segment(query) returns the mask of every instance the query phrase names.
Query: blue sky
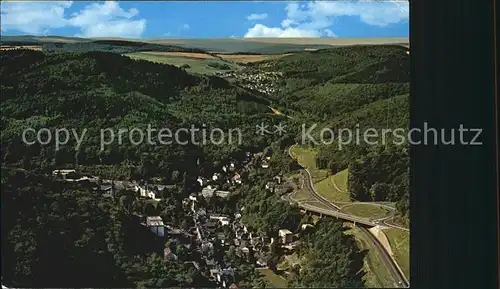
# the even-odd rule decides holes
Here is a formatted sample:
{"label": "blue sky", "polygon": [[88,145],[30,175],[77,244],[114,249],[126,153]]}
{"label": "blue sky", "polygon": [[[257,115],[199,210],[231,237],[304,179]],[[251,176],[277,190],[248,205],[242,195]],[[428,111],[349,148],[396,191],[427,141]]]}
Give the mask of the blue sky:
{"label": "blue sky", "polygon": [[277,2],[263,1],[175,2],[115,1],[99,2],[72,1],[32,2],[2,1],[1,6],[2,35],[50,35],[92,37],[117,37],[140,38],[165,37],[185,38],[238,37],[409,37],[409,2],[395,1],[283,1]]}

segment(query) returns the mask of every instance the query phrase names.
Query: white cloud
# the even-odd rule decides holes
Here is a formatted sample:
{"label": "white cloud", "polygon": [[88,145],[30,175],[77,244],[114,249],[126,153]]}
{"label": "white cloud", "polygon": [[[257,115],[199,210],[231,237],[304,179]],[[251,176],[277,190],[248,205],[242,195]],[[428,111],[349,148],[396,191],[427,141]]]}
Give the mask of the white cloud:
{"label": "white cloud", "polygon": [[395,23],[408,20],[409,16],[409,6],[408,2],[386,2],[370,0],[368,1],[313,1],[302,4],[295,2],[288,4],[285,9],[287,15],[285,19],[281,21],[281,27],[268,27],[261,24],[257,24],[248,30],[244,37],[336,37],[336,35],[331,29],[334,19],[341,16],[358,16],[362,22],[370,25],[383,27]]}
{"label": "white cloud", "polygon": [[135,20],[131,19],[140,13],[137,9],[133,8],[126,11],[121,8],[117,2],[113,1],[107,1],[103,3],[93,3],[87,6],[81,11],[72,14],[72,18],[68,20],[72,26],[79,27],[82,33],[77,35],[83,37],[124,37],[136,38],[141,36],[146,27],[146,19]]}
{"label": "white cloud", "polygon": [[320,37],[321,35],[320,31],[310,30],[305,30],[297,28],[292,28],[290,27],[283,29],[279,27],[268,27],[264,25],[260,24],[256,24],[256,25],[248,30],[244,37],[250,37],[248,38],[259,37],[281,38],[308,37]]}
{"label": "white cloud", "polygon": [[93,3],[88,5],[81,10],[73,13],[68,17],[64,11],[72,6],[72,1],[60,2],[15,2],[2,2],[2,31],[14,30],[35,35],[50,33],[50,30],[55,28],[72,27],[78,28],[81,32],[74,36],[87,37],[128,37],[133,38],[140,37],[146,28],[146,19],[140,19],[136,20],[132,19],[140,13],[137,9],[132,8],[127,11],[122,9],[116,1],[108,1],[101,3]]}
{"label": "white cloud", "polygon": [[1,8],[1,31],[17,30],[23,33],[32,34],[42,34],[48,30],[55,28],[60,28],[68,25],[68,21],[64,16],[65,9],[69,8],[72,4],[72,1],[37,2],[5,1],[0,2]]}
{"label": "white cloud", "polygon": [[247,16],[247,20],[255,21],[256,20],[263,20],[267,18],[268,16],[268,14],[266,13],[262,14],[251,14]]}
{"label": "white cloud", "polygon": [[190,27],[188,24],[183,24],[182,27],[182,29],[186,30],[191,28]]}

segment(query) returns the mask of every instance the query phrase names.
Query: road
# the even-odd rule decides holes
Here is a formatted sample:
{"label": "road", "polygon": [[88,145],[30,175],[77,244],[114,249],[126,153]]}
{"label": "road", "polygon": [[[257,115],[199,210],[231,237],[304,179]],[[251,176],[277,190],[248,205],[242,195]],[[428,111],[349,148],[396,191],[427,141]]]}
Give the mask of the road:
{"label": "road", "polygon": [[[340,212],[340,207],[332,203],[317,193],[314,187],[311,174],[307,169],[302,169],[303,173],[307,179],[304,183],[305,187],[311,198],[321,203],[321,204],[327,208],[321,208],[302,202],[297,202],[297,204],[305,209],[323,214],[332,216],[357,223],[369,226],[381,226],[386,225],[384,221],[393,217],[391,216],[376,220],[372,220]],[[362,226],[357,226],[357,228],[371,240],[376,250],[379,251],[383,262],[385,264],[394,280],[397,282],[396,287],[409,288],[409,282],[399,268],[392,257],[389,254],[384,247],[372,233],[366,228]],[[289,155],[293,158],[289,147],[288,151]]]}

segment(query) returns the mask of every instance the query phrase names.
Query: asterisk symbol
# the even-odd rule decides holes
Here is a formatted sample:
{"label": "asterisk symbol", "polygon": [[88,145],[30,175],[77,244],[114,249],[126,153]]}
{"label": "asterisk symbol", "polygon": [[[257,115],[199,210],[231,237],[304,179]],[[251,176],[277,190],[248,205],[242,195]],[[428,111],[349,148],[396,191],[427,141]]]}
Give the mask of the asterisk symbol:
{"label": "asterisk symbol", "polygon": [[286,133],[286,129],[285,131],[286,125],[284,125],[280,123],[279,125],[274,125],[275,129],[276,127],[275,133],[278,133],[280,136],[284,134],[282,133]]}
{"label": "asterisk symbol", "polygon": [[263,123],[259,124],[261,125],[256,125],[256,131],[257,129],[256,133],[258,134],[265,135],[266,133],[270,133],[270,131],[268,131],[268,125],[267,125]]}

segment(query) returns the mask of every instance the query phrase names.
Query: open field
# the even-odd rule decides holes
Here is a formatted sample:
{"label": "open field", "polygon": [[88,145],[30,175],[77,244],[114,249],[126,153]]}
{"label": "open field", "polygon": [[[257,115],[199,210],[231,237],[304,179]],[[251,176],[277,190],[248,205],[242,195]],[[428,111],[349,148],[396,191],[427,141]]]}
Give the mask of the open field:
{"label": "open field", "polygon": [[148,51],[146,52],[139,52],[142,53],[146,53],[149,55],[162,56],[183,57],[187,58],[204,59],[218,59],[212,55],[204,53],[186,52],[170,52],[152,51]]}
{"label": "open field", "polygon": [[287,283],[286,278],[276,274],[271,270],[267,268],[261,268],[263,269],[258,269],[259,272],[272,288],[287,288]]}
{"label": "open field", "polygon": [[308,193],[304,189],[300,189],[296,191],[295,191],[292,196],[294,200],[299,201],[308,199],[309,197]]}
{"label": "open field", "polygon": [[[199,53],[155,52],[136,52],[132,53],[123,54],[133,59],[138,59],[145,60],[158,63],[167,64],[178,66],[181,66],[185,64],[189,65],[190,67],[186,69],[189,72],[193,73],[214,75],[217,72],[224,71],[228,71],[217,69],[207,65],[215,62],[223,64],[222,63],[229,65],[232,70],[240,69],[240,66],[232,63],[228,63],[217,59],[212,58],[188,57],[180,56],[180,54],[185,55],[191,55],[195,54],[199,56]],[[171,54],[176,54],[175,56]]]}
{"label": "open field", "polygon": [[367,288],[392,288],[394,285],[394,281],[386,267],[382,262],[382,258],[379,254],[379,252],[371,247],[371,241],[366,239],[368,238],[356,228],[345,231],[346,234],[350,234],[354,236],[361,250],[367,250],[367,254],[364,261],[364,270],[366,274],[363,278],[365,282]]}
{"label": "open field", "polygon": [[347,182],[348,170],[346,169],[334,175],[332,175],[321,181],[315,184],[315,188],[319,194],[328,200],[335,203],[340,202],[350,202],[350,198],[347,189]]}
{"label": "open field", "polygon": [[277,59],[292,54],[257,54],[253,55],[249,54],[218,54],[216,55],[222,58],[222,59],[231,61],[236,62],[247,63],[256,62],[273,59]]}
{"label": "open field", "polygon": [[348,172],[348,169],[346,169],[339,172],[333,176],[332,181],[339,190],[344,192],[347,191]]}
{"label": "open field", "polygon": [[352,205],[347,205],[343,207],[342,206],[342,211],[347,213],[361,217],[372,218],[370,219],[382,218],[388,215],[391,212],[387,209],[382,207],[375,204],[350,204]]}
{"label": "open field", "polygon": [[383,230],[388,239],[395,259],[408,280],[410,277],[410,234],[409,232],[394,228]]}

